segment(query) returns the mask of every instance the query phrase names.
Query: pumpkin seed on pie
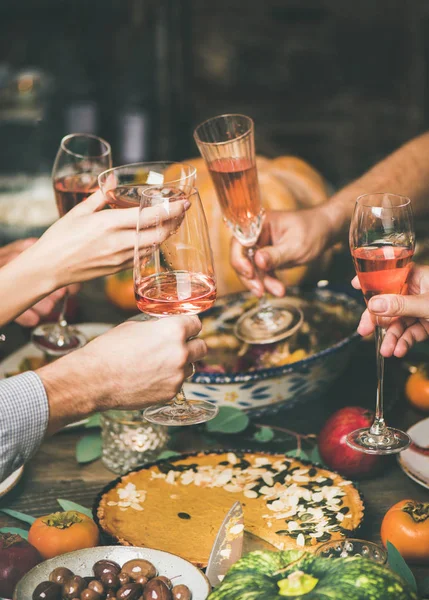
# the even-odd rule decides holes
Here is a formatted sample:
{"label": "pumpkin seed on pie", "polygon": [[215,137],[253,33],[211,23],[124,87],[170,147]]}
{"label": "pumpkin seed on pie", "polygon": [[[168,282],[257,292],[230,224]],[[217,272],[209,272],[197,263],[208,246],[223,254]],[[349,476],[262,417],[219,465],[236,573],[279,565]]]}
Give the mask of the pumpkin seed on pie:
{"label": "pumpkin seed on pie", "polygon": [[216,534],[227,512],[237,500],[242,502],[246,529],[281,550],[304,548],[311,551],[327,540],[341,538],[358,528],[363,518],[364,507],[359,493],[351,482],[330,471],[281,454],[238,452],[208,453],[179,456],[128,474],[101,496],[97,511],[98,520],[103,531],[123,545],[145,546],[178,554],[201,567],[206,566]]}

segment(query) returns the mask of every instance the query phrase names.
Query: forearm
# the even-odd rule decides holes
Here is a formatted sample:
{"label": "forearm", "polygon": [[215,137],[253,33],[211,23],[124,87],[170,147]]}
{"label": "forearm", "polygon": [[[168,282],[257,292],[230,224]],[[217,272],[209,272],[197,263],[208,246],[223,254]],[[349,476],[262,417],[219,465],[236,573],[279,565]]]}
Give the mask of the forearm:
{"label": "forearm", "polygon": [[344,238],[347,234],[356,199],[360,195],[365,193],[386,192],[396,193],[410,197],[412,202],[413,210],[416,215],[424,215],[429,214],[429,166],[428,162],[429,148],[429,132],[412,140],[384,159],[363,175],[338,192],[321,209],[328,218],[331,224],[331,242],[334,243]]}
{"label": "forearm", "polygon": [[47,433],[52,434],[68,424],[83,419],[100,409],[104,404],[104,400],[107,395],[107,378],[102,365],[83,348],[41,368],[36,372],[42,381],[47,394],[49,409],[49,418]]}

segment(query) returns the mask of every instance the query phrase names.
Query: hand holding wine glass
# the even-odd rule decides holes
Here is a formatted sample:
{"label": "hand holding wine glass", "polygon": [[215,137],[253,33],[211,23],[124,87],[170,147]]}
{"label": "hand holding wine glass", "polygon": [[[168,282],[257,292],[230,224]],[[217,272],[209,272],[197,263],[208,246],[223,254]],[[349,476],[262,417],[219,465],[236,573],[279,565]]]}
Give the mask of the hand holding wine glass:
{"label": "hand holding wine glass", "polygon": [[[403,357],[414,344],[426,340],[429,336],[429,266],[424,266],[412,264],[407,281],[407,295],[401,295],[385,294],[371,298],[368,304],[368,308],[363,314],[358,329],[358,333],[363,336],[369,335],[375,331],[375,320],[380,321],[382,319],[387,321],[387,331],[380,350],[383,357],[389,357],[393,355],[399,358]],[[356,289],[360,289],[360,284],[357,276],[351,283]]]}
{"label": "hand holding wine glass", "polygon": [[[359,283],[368,304],[374,296],[382,294],[401,294],[405,285],[410,271],[415,242],[411,201],[405,197],[387,193],[361,195],[357,200],[350,228],[350,247]],[[377,370],[377,390],[375,420],[370,429],[356,430],[347,436],[347,443],[354,449],[373,454],[389,454],[399,452],[409,446],[410,438],[405,432],[385,426],[383,403],[384,359],[380,351],[386,335],[385,322],[375,322]]]}

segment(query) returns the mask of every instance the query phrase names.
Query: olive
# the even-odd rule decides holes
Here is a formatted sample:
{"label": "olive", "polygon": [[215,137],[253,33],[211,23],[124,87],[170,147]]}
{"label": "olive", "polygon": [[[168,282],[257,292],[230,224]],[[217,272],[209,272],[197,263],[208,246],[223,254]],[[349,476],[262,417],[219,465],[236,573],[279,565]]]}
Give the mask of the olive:
{"label": "olive", "polygon": [[116,592],[113,590],[108,590],[106,596],[106,600],[112,600],[116,599]]}
{"label": "olive", "polygon": [[113,573],[107,572],[101,576],[101,582],[106,590],[111,589],[115,590],[119,588],[120,587],[120,583],[118,575]]}
{"label": "olive", "polygon": [[181,585],[174,586],[172,590],[172,596],[173,600],[191,600],[192,596],[192,594],[188,587],[186,585],[180,584]]}
{"label": "olive", "polygon": [[172,589],[173,585],[170,579],[165,576],[158,576],[153,580],[158,580],[163,582],[170,590]]}
{"label": "olive", "polygon": [[142,587],[140,584],[134,583],[127,583],[117,590],[116,597],[117,600],[137,600],[140,598],[142,591]]}
{"label": "olive", "polygon": [[62,585],[67,581],[74,576],[73,572],[67,568],[63,567],[58,567],[52,571],[49,576],[49,581],[57,583],[60,585]]}
{"label": "olive", "polygon": [[[121,585],[125,585],[125,584],[130,582],[131,580],[131,578],[128,573],[121,571],[118,576],[118,579]],[[138,583],[141,583],[139,580]]]}
{"label": "olive", "polygon": [[104,559],[95,563],[93,567],[93,572],[96,578],[101,579],[102,574],[110,573],[116,575],[120,574],[121,568],[116,562]]}
{"label": "olive", "polygon": [[105,590],[103,584],[99,581],[95,579],[88,584],[88,588],[95,591],[96,592],[100,595],[103,595]]}
{"label": "olive", "polygon": [[158,578],[149,581],[146,585],[143,590],[143,600],[172,600],[172,595],[170,590],[164,582]]}
{"label": "olive", "polygon": [[63,597],[67,600],[71,600],[77,597],[79,597],[82,592],[87,586],[86,581],[82,577],[75,575],[64,584],[62,589]]}
{"label": "olive", "polygon": [[151,579],[157,575],[157,571],[153,564],[146,560],[142,559],[134,559],[125,563],[122,567],[122,571],[128,574],[133,580],[138,576],[143,575],[149,579]]}
{"label": "olive", "polygon": [[137,583],[141,584],[142,586],[146,585],[148,581],[149,581],[147,577],[143,575],[139,575],[134,581]]}
{"label": "olive", "polygon": [[43,581],[36,587],[33,593],[32,598],[34,600],[61,600],[62,594],[62,590],[61,585],[55,582],[51,581]]}
{"label": "olive", "polygon": [[80,600],[100,600],[102,596],[97,592],[92,589],[88,588],[87,588],[82,591],[82,592],[80,596]]}

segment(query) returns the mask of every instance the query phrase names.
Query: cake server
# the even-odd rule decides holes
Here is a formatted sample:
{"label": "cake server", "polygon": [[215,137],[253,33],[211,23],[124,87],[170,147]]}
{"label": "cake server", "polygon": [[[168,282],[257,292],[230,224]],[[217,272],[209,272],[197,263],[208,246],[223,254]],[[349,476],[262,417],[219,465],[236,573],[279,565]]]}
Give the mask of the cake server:
{"label": "cake server", "polygon": [[235,562],[241,558],[243,545],[244,522],[242,506],[240,502],[236,502],[228,512],[218,532],[213,546],[210,555],[206,572],[206,575],[211,585],[214,587],[220,584],[228,570]]}

